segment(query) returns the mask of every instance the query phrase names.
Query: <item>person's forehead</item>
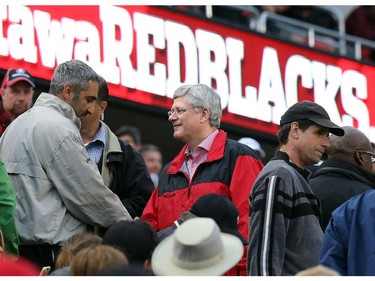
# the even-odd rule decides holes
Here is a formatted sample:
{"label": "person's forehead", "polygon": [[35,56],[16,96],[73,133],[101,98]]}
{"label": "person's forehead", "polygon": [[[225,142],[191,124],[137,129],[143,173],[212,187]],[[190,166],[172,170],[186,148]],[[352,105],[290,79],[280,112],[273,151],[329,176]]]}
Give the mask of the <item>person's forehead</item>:
{"label": "person's forehead", "polygon": [[124,134],[120,137],[122,137],[127,140],[134,142],[135,142],[134,138],[129,134]]}
{"label": "person's forehead", "polygon": [[179,98],[174,99],[173,106],[175,107],[182,106],[186,106],[190,103],[188,103],[188,98],[185,94],[185,96],[177,97]]}
{"label": "person's forehead", "polygon": [[161,153],[155,150],[151,150],[143,152],[144,155],[150,157],[160,157],[161,155]]}

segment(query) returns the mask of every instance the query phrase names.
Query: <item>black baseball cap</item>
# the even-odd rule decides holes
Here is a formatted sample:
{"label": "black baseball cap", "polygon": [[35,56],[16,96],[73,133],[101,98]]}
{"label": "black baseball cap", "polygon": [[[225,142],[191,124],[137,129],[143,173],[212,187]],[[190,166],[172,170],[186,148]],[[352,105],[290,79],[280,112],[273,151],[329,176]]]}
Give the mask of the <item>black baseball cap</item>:
{"label": "black baseball cap", "polygon": [[344,130],[339,126],[332,122],[326,110],[320,105],[314,102],[305,100],[292,105],[281,117],[280,124],[281,126],[285,124],[304,119],[307,119],[323,127],[329,128],[330,133],[339,136],[344,136]]}
{"label": "black baseball cap", "polygon": [[140,262],[143,264],[145,260],[150,258],[153,251],[157,243],[157,237],[152,227],[145,222],[138,220],[133,221],[120,221],[114,224],[108,228],[103,237],[102,244],[112,246],[120,250],[125,253],[130,263]]}
{"label": "black baseball cap", "polygon": [[247,242],[238,230],[238,226],[239,214],[238,210],[232,201],[228,199],[225,195],[219,194],[206,194],[197,199],[197,200],[193,205],[190,210],[191,213],[199,217],[208,217],[214,219],[220,228],[222,232],[226,233],[231,234],[237,237],[242,241],[243,245],[247,245]]}
{"label": "black baseball cap", "polygon": [[16,69],[9,69],[4,77],[2,84],[1,89],[11,86],[20,81],[25,81],[29,83],[34,89],[35,87],[35,85],[33,77],[31,76],[29,72],[24,69],[20,68]]}

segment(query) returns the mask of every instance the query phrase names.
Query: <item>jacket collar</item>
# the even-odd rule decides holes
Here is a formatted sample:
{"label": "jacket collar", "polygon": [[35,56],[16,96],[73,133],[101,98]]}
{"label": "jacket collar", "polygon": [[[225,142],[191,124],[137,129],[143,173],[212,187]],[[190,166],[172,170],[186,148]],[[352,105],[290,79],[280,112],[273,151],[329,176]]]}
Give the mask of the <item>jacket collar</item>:
{"label": "jacket collar", "polygon": [[[227,136],[227,133],[222,130],[219,129],[219,132],[215,138],[212,144],[211,148],[208,152],[207,157],[205,162],[210,162],[221,159],[224,157],[224,153]],[[181,168],[183,165],[186,159],[186,157],[185,153],[187,149],[187,145],[186,143],[179,153],[172,161],[167,173],[172,174],[177,173]]]}
{"label": "jacket collar", "polygon": [[270,160],[282,160],[292,167],[303,177],[307,180],[311,174],[308,170],[304,169],[301,168],[296,165],[290,161],[289,155],[286,153],[281,151],[277,151],[276,155]]}
{"label": "jacket collar", "polygon": [[43,106],[51,108],[57,111],[63,115],[65,117],[71,120],[76,125],[79,130],[81,126],[81,122],[80,120],[76,115],[73,108],[67,103],[58,97],[54,95],[47,93],[41,93],[37,99],[34,105],[35,106]]}
{"label": "jacket collar", "polygon": [[321,175],[325,175],[329,174],[335,176],[339,175],[339,177],[344,176],[350,179],[361,182],[375,188],[375,175],[369,172],[358,166],[341,160],[332,159],[330,160],[325,160],[320,166],[316,172],[313,178],[319,177]]}
{"label": "jacket collar", "polygon": [[122,162],[123,160],[123,153],[121,146],[119,142],[121,141],[110,129],[104,122],[100,121],[101,122],[101,126],[105,133],[107,146],[106,144],[103,151],[103,156],[106,156],[106,163],[117,162]]}

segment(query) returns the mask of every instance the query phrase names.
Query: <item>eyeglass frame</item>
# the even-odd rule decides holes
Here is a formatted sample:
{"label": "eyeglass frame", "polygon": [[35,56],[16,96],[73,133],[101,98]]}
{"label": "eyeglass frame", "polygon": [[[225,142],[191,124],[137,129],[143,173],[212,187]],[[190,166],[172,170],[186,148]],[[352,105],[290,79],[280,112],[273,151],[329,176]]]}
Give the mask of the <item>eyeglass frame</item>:
{"label": "eyeglass frame", "polygon": [[373,152],[368,151],[366,150],[358,149],[354,149],[354,152],[358,152],[370,155],[371,157],[371,162],[374,163],[375,163],[375,153]]}
{"label": "eyeglass frame", "polygon": [[203,108],[199,106],[198,107],[194,107],[180,108],[178,107],[167,112],[168,117],[172,116],[175,112],[177,116],[179,116],[186,112],[188,109]]}

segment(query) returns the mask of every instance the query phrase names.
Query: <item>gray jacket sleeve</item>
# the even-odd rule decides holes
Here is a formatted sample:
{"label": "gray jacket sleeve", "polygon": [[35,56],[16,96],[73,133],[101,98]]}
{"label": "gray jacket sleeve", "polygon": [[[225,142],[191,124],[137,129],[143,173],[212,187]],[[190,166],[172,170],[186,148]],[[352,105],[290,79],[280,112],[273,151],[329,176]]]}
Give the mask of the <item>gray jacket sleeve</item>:
{"label": "gray jacket sleeve", "polygon": [[73,134],[68,136],[60,143],[56,147],[46,169],[49,178],[57,190],[68,211],[74,216],[83,221],[89,224],[97,224],[104,227],[107,227],[121,220],[133,220],[117,196],[108,188],[104,184],[96,165],[90,160],[79,136]]}

